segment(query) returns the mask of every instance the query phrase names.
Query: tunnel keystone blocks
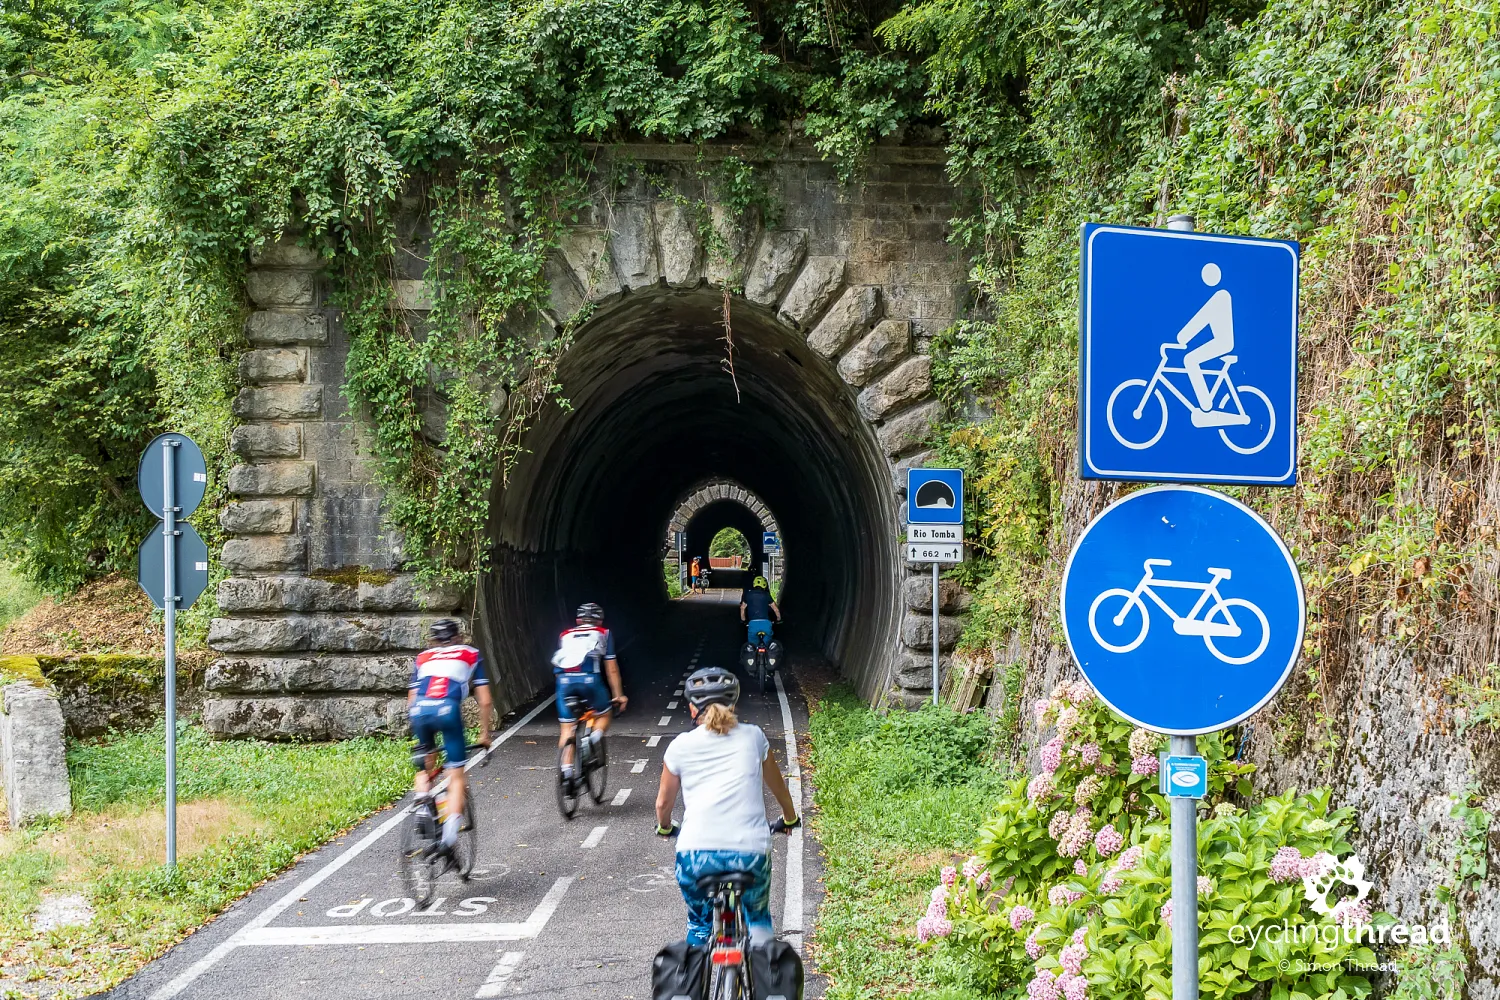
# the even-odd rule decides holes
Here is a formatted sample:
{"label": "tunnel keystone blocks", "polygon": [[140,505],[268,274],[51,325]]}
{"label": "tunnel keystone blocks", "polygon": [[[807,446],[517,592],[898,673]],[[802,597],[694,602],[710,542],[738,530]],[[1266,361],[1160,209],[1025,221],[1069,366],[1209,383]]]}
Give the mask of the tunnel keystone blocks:
{"label": "tunnel keystone blocks", "polygon": [[745,297],[753,303],[764,306],[773,306],[782,296],[806,253],[807,235],[801,231],[773,230],[765,233],[753,259],[745,283]]}
{"label": "tunnel keystone blocks", "polygon": [[845,354],[838,364],[838,371],[842,378],[852,386],[861,387],[909,352],[911,339],[910,322],[906,320],[886,319],[877,324],[874,329]]}

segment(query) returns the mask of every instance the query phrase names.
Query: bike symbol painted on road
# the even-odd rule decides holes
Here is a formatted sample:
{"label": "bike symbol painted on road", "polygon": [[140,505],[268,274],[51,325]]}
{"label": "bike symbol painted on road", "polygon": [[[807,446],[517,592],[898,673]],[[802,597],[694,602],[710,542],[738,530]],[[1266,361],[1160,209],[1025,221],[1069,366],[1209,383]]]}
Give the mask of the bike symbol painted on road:
{"label": "bike symbol painted on road", "polygon": [[[1150,612],[1142,597],[1148,597],[1171,619],[1173,631],[1179,635],[1201,637],[1208,650],[1225,663],[1236,665],[1252,662],[1264,652],[1271,638],[1270,627],[1263,611],[1255,604],[1242,598],[1224,598],[1218,590],[1220,582],[1231,579],[1231,569],[1208,567],[1211,578],[1208,582],[1170,580],[1153,575],[1155,567],[1171,567],[1172,560],[1145,559],[1143,577],[1133,589],[1113,588],[1103,591],[1093,600],[1089,613],[1089,627],[1094,640],[1113,653],[1129,653],[1146,640],[1150,624]],[[1187,615],[1180,615],[1157,592],[1160,587],[1202,592]],[[1238,655],[1215,644],[1215,639],[1247,639],[1251,650]],[[1112,638],[1106,638],[1099,627],[1101,612],[1107,634]],[[1248,620],[1257,623],[1248,630],[1240,623]],[[1236,608],[1242,609],[1238,620],[1233,613]]]}

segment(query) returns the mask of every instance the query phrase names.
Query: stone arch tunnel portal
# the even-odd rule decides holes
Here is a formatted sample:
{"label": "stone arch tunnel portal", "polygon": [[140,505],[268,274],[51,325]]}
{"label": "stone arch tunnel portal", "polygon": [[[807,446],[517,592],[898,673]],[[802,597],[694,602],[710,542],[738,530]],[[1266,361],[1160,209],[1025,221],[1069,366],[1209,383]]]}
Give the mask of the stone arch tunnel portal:
{"label": "stone arch tunnel portal", "polygon": [[[546,684],[546,663],[558,630],[571,624],[573,609],[586,599],[602,603],[619,638],[658,627],[669,605],[663,574],[664,543],[686,496],[700,500],[686,523],[690,555],[706,555],[708,542],[722,526],[740,529],[759,560],[761,532],[769,520],[791,556],[780,599],[790,638],[802,652],[828,658],[869,694],[882,684],[900,625],[891,471],[873,431],[858,410],[853,392],[799,334],[743,300],[733,301],[733,374],[727,368],[720,292],[701,290],[635,294],[587,322],[560,363],[559,378],[569,407],[550,407],[528,435],[525,454],[494,494],[491,516],[492,570],[482,583],[482,638],[500,676]],[[705,482],[737,485],[767,511],[764,516],[738,501],[700,489]]]}

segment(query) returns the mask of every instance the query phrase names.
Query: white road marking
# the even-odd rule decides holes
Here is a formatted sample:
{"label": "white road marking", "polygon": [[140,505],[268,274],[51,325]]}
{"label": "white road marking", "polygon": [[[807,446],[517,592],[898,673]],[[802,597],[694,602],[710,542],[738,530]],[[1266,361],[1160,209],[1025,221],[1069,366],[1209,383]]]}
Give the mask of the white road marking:
{"label": "white road marking", "polygon": [[658,725],[664,727],[670,725],[671,721],[671,715],[665,715],[660,718]]}
{"label": "white road marking", "polygon": [[685,691],[680,687],[673,691],[673,695],[677,697],[681,697]]}
{"label": "white road marking", "polygon": [[499,961],[475,995],[475,1000],[482,1000],[501,996],[504,986],[524,957],[524,952],[513,951],[504,953]]}
{"label": "white road marking", "polygon": [[650,737],[647,741],[647,747],[655,747],[660,744],[661,736],[658,734]]}
{"label": "white road marking", "polygon": [[646,759],[642,759],[635,761],[631,768],[631,773],[635,774],[642,773],[647,763]]}
{"label": "white road marking", "polygon": [[602,840],[608,827],[604,824],[593,828],[584,841],[579,845],[583,849],[591,849],[597,846]]}
{"label": "white road marking", "polygon": [[[401,809],[322,868],[298,884],[245,925],[153,994],[149,1000],[168,1000],[177,996],[237,947],[252,943],[247,938],[264,930],[269,924],[313,889],[352,861],[387,833],[396,828],[411,809],[409,805]],[[472,755],[464,767],[471,768],[532,720],[555,699],[555,695],[548,697],[494,740],[490,749],[481,754]]]}
{"label": "white road marking", "polygon": [[679,702],[676,700],[672,700],[667,703],[666,708],[669,710],[674,710],[678,708]]}
{"label": "white road marking", "polygon": [[[800,953],[803,942],[803,826],[799,826],[788,833],[788,840],[783,913],[783,926],[793,929],[783,936]],[[801,790],[800,767],[792,715],[780,672],[776,671],[774,676],[781,713],[786,746],[788,789],[800,816],[804,814]]]}
{"label": "white road marking", "polygon": [[631,788],[620,788],[617,792],[611,802],[611,806],[622,806],[628,799],[632,790]]}

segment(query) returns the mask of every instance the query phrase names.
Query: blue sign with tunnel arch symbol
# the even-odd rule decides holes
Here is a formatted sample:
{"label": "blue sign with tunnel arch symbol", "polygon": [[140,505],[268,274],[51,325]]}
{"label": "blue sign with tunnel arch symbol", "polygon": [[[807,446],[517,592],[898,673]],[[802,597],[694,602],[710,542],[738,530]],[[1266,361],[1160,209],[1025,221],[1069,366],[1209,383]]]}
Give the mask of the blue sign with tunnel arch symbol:
{"label": "blue sign with tunnel arch symbol", "polygon": [[913,468],[908,470],[907,489],[907,522],[911,524],[963,524],[963,471],[958,469]]}
{"label": "blue sign with tunnel arch symbol", "polygon": [[1061,611],[1068,647],[1086,678],[1109,707],[1136,724],[1158,732],[1187,736],[1213,732],[1240,723],[1268,702],[1289,676],[1300,652],[1305,622],[1304,598],[1297,567],[1280,537],[1254,512],[1229,496],[1195,486],[1160,486],[1132,493],[1112,504],[1088,525],[1069,557],[1062,582]]}

